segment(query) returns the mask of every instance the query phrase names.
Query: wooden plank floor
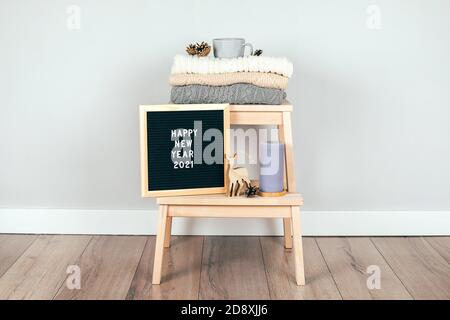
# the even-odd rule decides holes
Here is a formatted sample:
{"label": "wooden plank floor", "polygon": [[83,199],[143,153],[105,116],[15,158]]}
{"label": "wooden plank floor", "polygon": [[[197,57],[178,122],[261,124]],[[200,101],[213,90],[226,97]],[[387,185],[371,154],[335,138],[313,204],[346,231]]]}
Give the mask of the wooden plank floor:
{"label": "wooden plank floor", "polygon": [[[162,274],[162,283],[158,287],[151,284],[155,237],[135,236],[4,235],[0,235],[0,299],[330,299],[450,299],[450,237],[304,237],[306,286],[300,287],[295,285],[293,252],[283,248],[283,239],[279,237],[221,237],[181,236],[173,237],[171,248],[166,248]],[[69,266],[79,266],[80,273],[80,289],[70,289],[67,284],[72,276]],[[379,273],[379,282],[372,280]]]}

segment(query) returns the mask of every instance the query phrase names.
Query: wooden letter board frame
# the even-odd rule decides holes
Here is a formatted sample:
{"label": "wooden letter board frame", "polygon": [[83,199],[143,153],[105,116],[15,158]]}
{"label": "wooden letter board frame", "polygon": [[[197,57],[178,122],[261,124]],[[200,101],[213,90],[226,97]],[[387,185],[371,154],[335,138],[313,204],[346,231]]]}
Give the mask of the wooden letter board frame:
{"label": "wooden letter board frame", "polygon": [[173,112],[196,111],[223,110],[223,128],[224,156],[228,154],[230,145],[229,140],[230,121],[229,104],[196,104],[180,105],[168,104],[164,105],[140,105],[140,136],[141,170],[141,193],[142,197],[152,197],[169,196],[186,195],[209,194],[226,193],[226,177],[228,162],[223,160],[224,174],[224,187],[211,187],[184,189],[160,190],[155,190],[149,191],[148,162],[148,139],[147,116],[148,112],[167,111]]}

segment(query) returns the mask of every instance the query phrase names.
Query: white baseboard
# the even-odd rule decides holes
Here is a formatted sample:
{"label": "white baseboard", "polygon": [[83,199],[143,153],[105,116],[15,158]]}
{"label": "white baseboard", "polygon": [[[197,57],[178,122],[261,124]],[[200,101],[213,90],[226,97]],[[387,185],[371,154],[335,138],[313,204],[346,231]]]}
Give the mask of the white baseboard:
{"label": "white baseboard", "polygon": [[[134,235],[151,235],[155,233],[157,212],[153,210],[86,210],[64,209],[5,209],[0,209],[0,233],[65,234],[101,234]],[[302,211],[302,226],[303,234],[309,236],[385,236],[422,235],[450,235],[450,211]],[[281,219],[198,219],[176,218],[173,225],[173,234],[184,235],[282,235]]]}

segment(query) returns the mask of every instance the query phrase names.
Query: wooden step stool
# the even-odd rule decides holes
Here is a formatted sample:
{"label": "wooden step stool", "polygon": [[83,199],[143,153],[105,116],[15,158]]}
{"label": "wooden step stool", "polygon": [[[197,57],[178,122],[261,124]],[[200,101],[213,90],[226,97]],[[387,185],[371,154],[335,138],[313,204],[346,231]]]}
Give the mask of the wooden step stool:
{"label": "wooden step stool", "polygon": [[157,197],[157,203],[159,207],[159,219],[157,233],[152,284],[160,284],[164,247],[170,247],[172,217],[247,218],[282,218],[284,230],[284,246],[289,249],[293,247],[295,259],[295,272],[297,285],[305,285],[303,258],[302,237],[300,223],[300,207],[303,203],[301,195],[296,193],[292,144],[291,119],[292,106],[287,101],[281,105],[230,105],[230,125],[276,125],[278,129],[279,141],[285,144],[285,186],[288,193],[281,197],[256,197],[252,198],[238,197],[228,197],[224,194],[210,195]]}

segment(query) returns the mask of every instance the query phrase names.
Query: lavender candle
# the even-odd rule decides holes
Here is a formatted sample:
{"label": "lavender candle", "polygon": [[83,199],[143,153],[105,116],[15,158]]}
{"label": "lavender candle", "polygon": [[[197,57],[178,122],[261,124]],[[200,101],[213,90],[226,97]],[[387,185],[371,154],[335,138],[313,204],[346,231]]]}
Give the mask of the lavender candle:
{"label": "lavender candle", "polygon": [[265,192],[280,192],[284,189],[283,185],[284,171],[284,144],[276,142],[271,142],[267,143],[261,143],[259,149],[260,177],[260,191]]}

